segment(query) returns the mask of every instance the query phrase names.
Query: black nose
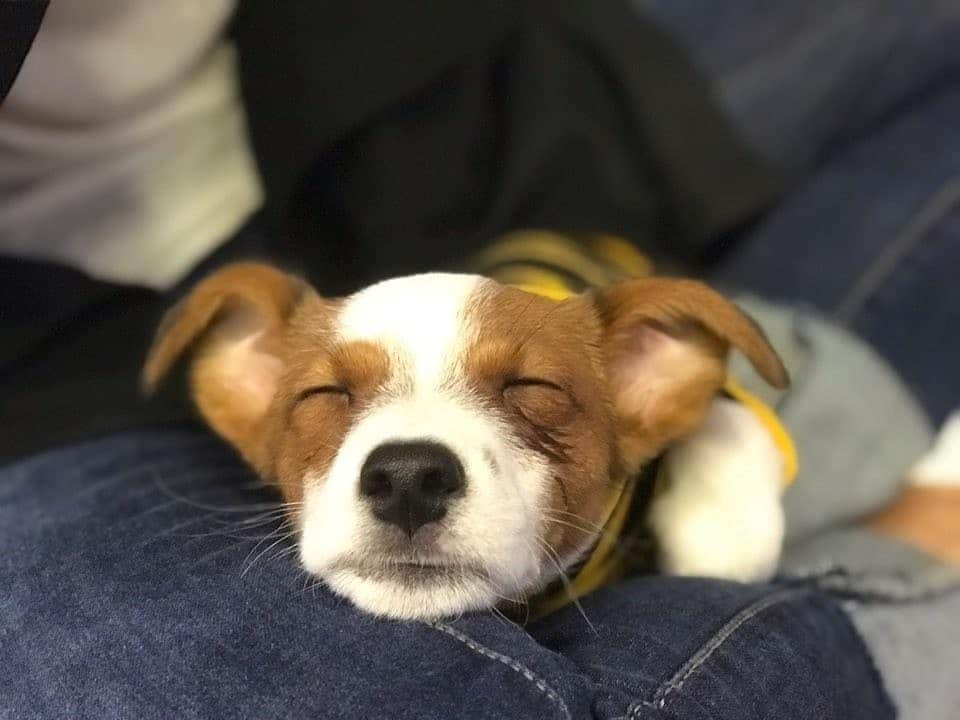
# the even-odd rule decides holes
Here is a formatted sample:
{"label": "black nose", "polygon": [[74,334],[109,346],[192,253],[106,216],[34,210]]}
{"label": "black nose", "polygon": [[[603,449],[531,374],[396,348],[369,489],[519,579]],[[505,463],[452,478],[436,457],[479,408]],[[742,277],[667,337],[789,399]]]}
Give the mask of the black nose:
{"label": "black nose", "polygon": [[360,493],[371,506],[373,514],[382,521],[400,526],[410,537],[423,525],[439,520],[445,515],[449,499],[463,491],[465,483],[463,468],[456,456],[446,447],[438,443],[417,441],[385,444],[374,449],[367,458],[360,472]]}

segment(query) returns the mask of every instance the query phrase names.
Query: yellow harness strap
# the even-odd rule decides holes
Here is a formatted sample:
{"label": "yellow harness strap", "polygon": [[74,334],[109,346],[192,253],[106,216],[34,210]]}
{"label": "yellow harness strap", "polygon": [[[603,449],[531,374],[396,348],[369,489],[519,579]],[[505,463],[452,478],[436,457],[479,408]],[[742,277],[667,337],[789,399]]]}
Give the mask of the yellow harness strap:
{"label": "yellow harness strap", "polygon": [[732,376],[728,376],[723,389],[729,396],[749,409],[767,430],[777,446],[784,461],[784,486],[787,487],[793,483],[799,471],[799,462],[797,450],[791,436],[781,422],[775,411],[759,398],[742,387]]}

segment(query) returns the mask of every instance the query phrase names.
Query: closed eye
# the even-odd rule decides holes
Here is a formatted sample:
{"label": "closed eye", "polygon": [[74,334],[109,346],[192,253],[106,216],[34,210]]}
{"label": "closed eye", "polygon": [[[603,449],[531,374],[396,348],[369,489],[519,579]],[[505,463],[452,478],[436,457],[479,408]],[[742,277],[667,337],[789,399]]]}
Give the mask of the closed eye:
{"label": "closed eye", "polygon": [[549,429],[557,430],[568,425],[577,416],[580,406],[573,394],[561,385],[553,381],[535,377],[517,377],[506,382],[503,388],[502,395],[506,403],[529,423],[540,430]]}
{"label": "closed eye", "polygon": [[323,395],[340,396],[350,401],[352,396],[348,388],[344,386],[331,384],[327,384],[308,388],[298,393],[295,401],[299,403],[312,397]]}
{"label": "closed eye", "polygon": [[513,388],[532,387],[542,387],[566,393],[566,389],[557,383],[542,378],[532,377],[515,377],[507,380],[504,384],[503,391]]}

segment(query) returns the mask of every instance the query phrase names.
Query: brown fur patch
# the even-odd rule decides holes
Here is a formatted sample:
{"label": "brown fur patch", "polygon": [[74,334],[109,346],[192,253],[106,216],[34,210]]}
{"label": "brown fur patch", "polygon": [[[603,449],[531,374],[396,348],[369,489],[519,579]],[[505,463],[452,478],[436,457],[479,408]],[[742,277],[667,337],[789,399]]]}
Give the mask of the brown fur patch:
{"label": "brown fur patch", "polygon": [[290,318],[309,296],[316,297],[308,285],[297,278],[265,265],[254,263],[239,263],[224,268],[204,279],[183,301],[168,312],[158,330],[144,367],[142,381],[146,391],[151,393],[182,356],[192,351],[190,374],[195,402],[209,424],[222,436],[235,445],[253,466],[261,467],[264,445],[263,418],[277,385],[282,367],[279,357],[287,345],[283,339]]}
{"label": "brown fur patch", "polygon": [[697,428],[725,381],[727,353],[732,346],[741,350],[764,379],[777,388],[785,387],[790,383],[787,372],[759,326],[721,295],[699,282],[666,278],[647,278],[618,284],[598,292],[596,304],[604,327],[603,343],[607,359],[608,379],[615,401],[619,423],[620,451],[628,466],[635,467]]}
{"label": "brown fur patch", "polygon": [[337,342],[335,325],[339,302],[320,300],[322,307],[305,307],[293,318],[286,336],[285,371],[278,393],[265,421],[266,433],[272,453],[269,467],[261,470],[271,476],[289,502],[299,502],[303,495],[305,478],[322,476],[327,472],[348,432],[372,405],[383,398],[383,391],[395,375],[388,352],[377,343],[363,341]]}
{"label": "brown fur patch", "polygon": [[614,285],[598,293],[598,307],[607,330],[608,338],[616,339],[642,323],[658,325],[667,328],[680,326],[695,327],[717,347],[717,342],[723,353],[731,346],[741,350],[760,375],[774,388],[786,388],[789,384],[789,376],[779,357],[770,345],[761,327],[724,297],[709,287],[697,281],[656,277],[635,280]]}
{"label": "brown fur patch", "polygon": [[144,383],[149,390],[156,386],[181,355],[192,349],[191,375],[195,401],[204,417],[217,432],[230,441],[265,480],[278,486],[286,502],[299,503],[303,497],[305,475],[322,475],[327,470],[348,431],[379,394],[393,371],[387,352],[377,344],[366,342],[338,343],[335,325],[342,301],[321,298],[303,282],[272,268],[255,263],[229,266],[206,279],[163,320],[145,366]]}
{"label": "brown fur patch", "polygon": [[479,294],[469,312],[478,333],[464,354],[464,376],[491,412],[507,421],[525,448],[542,456],[549,464],[552,479],[546,517],[546,540],[560,558],[580,547],[598,523],[609,492],[609,478],[620,476],[612,470],[617,465],[612,407],[606,393],[600,345],[601,329],[591,305],[581,297],[559,302],[492,283]]}

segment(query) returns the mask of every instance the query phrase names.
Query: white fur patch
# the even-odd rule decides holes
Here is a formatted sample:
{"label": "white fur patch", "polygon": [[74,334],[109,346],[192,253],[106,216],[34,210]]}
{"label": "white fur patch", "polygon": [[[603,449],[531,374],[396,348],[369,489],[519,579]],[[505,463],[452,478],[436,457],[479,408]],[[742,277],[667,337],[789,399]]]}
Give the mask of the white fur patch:
{"label": "white fur patch", "polygon": [[[405,619],[435,617],[496,604],[500,597],[510,597],[529,589],[540,579],[543,556],[536,544],[542,530],[542,507],[549,483],[546,462],[518,445],[510,429],[481,407],[464,384],[451,380],[473,333],[468,314],[469,303],[484,279],[466,275],[430,274],[386,281],[362,291],[348,300],[340,317],[340,335],[346,340],[373,340],[386,348],[404,377],[407,392],[399,397],[391,396],[359,420],[345,439],[325,477],[305,478],[306,498],[300,550],[303,566],[363,609],[376,614]],[[354,565],[382,557],[384,538],[396,532],[375,519],[358,493],[359,472],[371,451],[385,442],[427,440],[444,444],[458,456],[466,473],[465,495],[452,504],[428,550],[416,551],[415,562],[478,567],[483,572],[452,581],[420,587],[351,569]]]}
{"label": "white fur patch", "polygon": [[436,387],[445,370],[450,368],[469,337],[470,329],[467,324],[466,311],[469,302],[478,288],[485,280],[481,276],[443,273],[430,273],[387,280],[364,289],[348,300],[340,316],[340,334],[344,340],[370,340],[379,342],[412,370],[418,391]]}
{"label": "white fur patch", "polygon": [[784,532],[784,516],[780,499],[783,476],[783,459],[768,431],[748,409],[733,401],[719,398],[713,405],[702,427],[693,435],[669,451],[664,459],[670,483],[665,491],[656,495],[651,504],[650,521],[661,547],[662,569],[670,574],[713,577],[743,581],[763,580],[773,574],[778,563]]}
{"label": "white fur patch", "polygon": [[960,410],[948,418],[940,432],[931,451],[917,462],[908,473],[911,484],[921,486],[960,486]]}
{"label": "white fur patch", "polygon": [[[396,617],[429,617],[495,604],[498,596],[510,596],[528,588],[538,578],[541,557],[535,550],[535,539],[541,531],[541,506],[546,487],[544,467],[538,459],[505,443],[504,429],[460,401],[431,394],[393,402],[371,413],[348,435],[325,480],[308,493],[301,547],[301,558],[306,569],[327,578],[329,585],[369,612]],[[421,562],[481,565],[489,580],[419,593],[388,582],[365,579],[346,570],[327,576],[327,571],[343,562],[377,554],[376,543],[383,530],[357,495],[357,479],[364,460],[373,449],[384,442],[427,439],[449,446],[462,462],[467,478],[466,495],[453,505],[429,554],[416,559]]]}

